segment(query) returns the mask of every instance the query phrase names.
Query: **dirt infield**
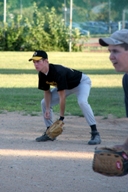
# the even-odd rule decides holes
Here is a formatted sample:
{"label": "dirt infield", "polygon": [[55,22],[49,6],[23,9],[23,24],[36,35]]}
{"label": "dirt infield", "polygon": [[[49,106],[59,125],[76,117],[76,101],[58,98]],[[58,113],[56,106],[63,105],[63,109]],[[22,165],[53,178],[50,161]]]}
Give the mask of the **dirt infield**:
{"label": "dirt infield", "polygon": [[[36,143],[35,138],[41,135],[45,129],[45,127],[41,115],[37,116],[26,116],[16,113],[6,113],[4,114],[0,114],[0,127],[1,131],[0,138],[0,192],[103,192],[128,192],[128,175],[121,177],[111,177],[103,176],[92,171],[92,165],[93,153],[95,146],[89,146],[87,143],[90,138],[90,129],[83,117],[66,116],[65,121],[64,132],[54,142],[50,141],[42,143]],[[128,120],[125,118],[117,119],[110,116],[107,120],[102,117],[96,117],[98,127],[102,140],[101,146],[111,146],[122,143],[128,135]]]}

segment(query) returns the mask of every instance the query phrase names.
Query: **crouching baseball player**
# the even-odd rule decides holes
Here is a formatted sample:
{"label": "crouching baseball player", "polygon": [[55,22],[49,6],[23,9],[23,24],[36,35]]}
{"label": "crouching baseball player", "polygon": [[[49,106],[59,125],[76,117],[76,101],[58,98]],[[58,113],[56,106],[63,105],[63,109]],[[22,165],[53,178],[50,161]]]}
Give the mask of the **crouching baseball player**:
{"label": "crouching baseball player", "polygon": [[[39,79],[38,88],[44,91],[44,99],[42,99],[41,103],[44,120],[46,127],[46,132],[40,137],[36,138],[37,143],[38,142],[42,142],[50,140],[55,140],[55,136],[54,138],[50,137],[47,133],[47,130],[51,127],[53,123],[52,118],[52,107],[58,104],[59,102],[60,108],[60,116],[59,120],[62,121],[64,120],[65,105],[66,101],[66,97],[72,94],[75,94],[77,98],[78,103],[80,107],[87,122],[91,129],[91,138],[88,143],[89,145],[93,145],[100,144],[101,142],[100,134],[97,130],[95,118],[92,110],[88,102],[88,99],[90,91],[91,85],[91,81],[89,77],[81,72],[76,70],[65,67],[59,64],[52,64],[48,62],[48,56],[46,52],[42,50],[37,50],[29,60],[29,61],[33,61],[35,68],[39,73],[38,74]],[[50,86],[54,86],[56,88],[51,89],[50,90]]]}

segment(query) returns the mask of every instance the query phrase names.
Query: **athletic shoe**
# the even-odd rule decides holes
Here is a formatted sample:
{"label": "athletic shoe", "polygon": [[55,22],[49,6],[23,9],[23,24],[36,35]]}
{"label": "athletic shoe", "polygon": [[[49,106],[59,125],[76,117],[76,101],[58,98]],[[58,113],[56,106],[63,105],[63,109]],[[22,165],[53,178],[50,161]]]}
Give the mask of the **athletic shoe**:
{"label": "athletic shoe", "polygon": [[91,139],[88,143],[89,145],[93,145],[100,144],[101,143],[101,139],[99,133],[100,132],[94,131],[92,132],[91,133]]}
{"label": "athletic shoe", "polygon": [[45,132],[44,135],[43,135],[40,137],[36,138],[36,141],[39,142],[44,142],[49,140],[54,141],[56,139],[52,139],[47,136]]}

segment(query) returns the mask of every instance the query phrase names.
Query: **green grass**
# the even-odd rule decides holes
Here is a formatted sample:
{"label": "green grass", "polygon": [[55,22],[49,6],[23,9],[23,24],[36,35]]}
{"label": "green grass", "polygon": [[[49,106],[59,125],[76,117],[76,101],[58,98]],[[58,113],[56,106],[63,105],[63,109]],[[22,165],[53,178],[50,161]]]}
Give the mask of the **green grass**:
{"label": "green grass", "polygon": [[[92,81],[92,88],[90,93],[89,102],[96,116],[102,115],[107,118],[109,114],[111,114],[117,117],[124,117],[125,113],[124,98],[122,86],[122,73],[116,73],[113,67],[108,58],[109,53],[105,52],[104,53],[82,52],[71,53],[57,52],[49,52],[49,62],[52,63],[62,64],[68,67],[80,70],[89,75]],[[35,115],[41,112],[40,102],[43,97],[43,92],[37,89],[38,83],[38,78],[36,70],[35,70],[32,62],[28,62],[28,59],[32,56],[33,52],[0,52],[0,112],[2,113],[5,111],[21,111],[27,114]],[[78,106],[77,101],[74,95],[67,97],[66,108],[66,115],[77,115],[82,116],[82,113]],[[59,106],[55,106],[54,111],[58,113],[59,111]]]}

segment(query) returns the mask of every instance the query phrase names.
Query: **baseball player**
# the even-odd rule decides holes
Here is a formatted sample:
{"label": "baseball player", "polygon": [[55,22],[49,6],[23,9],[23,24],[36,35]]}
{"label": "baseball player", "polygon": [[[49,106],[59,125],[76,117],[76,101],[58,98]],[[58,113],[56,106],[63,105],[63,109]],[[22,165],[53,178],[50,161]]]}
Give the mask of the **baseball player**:
{"label": "baseball player", "polygon": [[[88,143],[89,145],[93,145],[100,144],[101,142],[100,134],[97,130],[96,123],[93,112],[88,102],[88,99],[90,91],[91,85],[91,81],[89,77],[81,72],[76,70],[65,67],[59,64],[53,64],[48,62],[48,56],[46,52],[42,50],[37,50],[29,60],[29,61],[33,61],[35,68],[38,72],[39,81],[38,84],[38,88],[44,91],[44,99],[42,99],[41,104],[44,121],[47,129],[46,130],[53,124],[52,117],[52,108],[53,106],[58,104],[59,102],[60,110],[60,119],[58,120],[64,120],[65,105],[66,101],[66,97],[72,94],[75,94],[77,98],[78,103],[80,107],[87,122],[91,129],[91,138],[89,142]],[[51,138],[47,137],[46,132],[40,137],[36,138],[36,142],[41,142],[45,141],[52,140]],[[55,86],[51,90],[50,86]]]}
{"label": "baseball player", "polygon": [[[108,47],[110,54],[109,58],[113,65],[113,66],[117,72],[122,72],[126,73],[124,74],[122,82],[124,91],[124,98],[126,111],[126,115],[128,118],[128,29],[124,29],[114,32],[110,37],[104,38],[100,38],[99,41],[99,45]],[[128,150],[128,136],[126,140],[122,145],[113,146],[115,147],[113,148],[120,149]]]}

